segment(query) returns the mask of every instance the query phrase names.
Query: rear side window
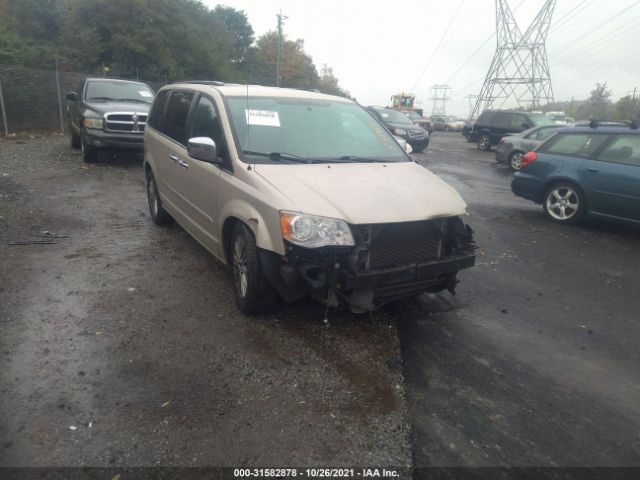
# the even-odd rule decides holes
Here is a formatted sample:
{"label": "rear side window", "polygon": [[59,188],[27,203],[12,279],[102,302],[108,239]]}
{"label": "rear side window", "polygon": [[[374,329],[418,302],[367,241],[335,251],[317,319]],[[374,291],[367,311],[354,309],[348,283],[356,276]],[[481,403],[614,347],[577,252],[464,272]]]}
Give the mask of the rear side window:
{"label": "rear side window", "polygon": [[557,129],[552,127],[547,127],[545,128],[541,128],[528,135],[526,138],[534,140],[538,140],[540,141],[545,140],[550,137],[553,133],[555,133]]}
{"label": "rear side window", "polygon": [[493,117],[495,116],[494,112],[483,112],[485,113],[481,114],[476,123],[477,124],[485,126],[490,126],[492,122]]}
{"label": "rear side window", "polygon": [[179,143],[185,144],[187,135],[186,126],[187,118],[194,95],[194,92],[174,91],[169,100],[166,110],[165,119],[163,123],[163,133]]}
{"label": "rear side window", "polygon": [[148,125],[157,130],[161,130],[162,117],[164,113],[164,109],[169,92],[169,90],[163,90],[155,97],[150,114],[148,120]]}
{"label": "rear side window", "polygon": [[543,148],[544,153],[584,156],[591,157],[610,137],[604,134],[584,133],[568,133],[564,134],[560,134],[550,140],[550,143]]}
{"label": "rear side window", "polygon": [[598,160],[629,165],[640,166],[640,135],[622,135],[617,138],[598,156]]}
{"label": "rear side window", "polygon": [[511,129],[512,127],[513,115],[509,113],[501,113],[503,114],[498,114],[494,117],[493,122],[493,126],[499,128]]}

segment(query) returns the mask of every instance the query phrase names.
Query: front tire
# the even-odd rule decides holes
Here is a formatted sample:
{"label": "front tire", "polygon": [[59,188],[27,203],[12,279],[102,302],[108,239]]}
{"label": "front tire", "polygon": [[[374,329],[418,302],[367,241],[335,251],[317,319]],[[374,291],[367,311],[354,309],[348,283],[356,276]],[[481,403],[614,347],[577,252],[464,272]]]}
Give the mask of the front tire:
{"label": "front tire", "polygon": [[481,134],[477,141],[477,148],[482,151],[487,151],[491,149],[491,143],[489,135],[485,134]]}
{"label": "front tire", "polygon": [[277,301],[277,294],[273,287],[269,284],[263,274],[255,239],[255,237],[250,229],[239,221],[234,227],[230,242],[230,250],[229,257],[232,268],[235,300],[238,307],[244,314],[253,315],[267,313],[273,310]]}
{"label": "front tire", "polygon": [[146,175],[147,196],[150,214],[155,224],[160,225],[171,223],[172,218],[168,212],[163,207],[158,191],[154,176],[150,168],[148,168]]}
{"label": "front tire", "polygon": [[577,224],[582,221],[586,213],[586,201],[584,196],[578,187],[568,182],[560,182],[553,185],[546,191],[543,201],[543,207],[544,211],[549,218],[557,223],[572,224]]}
{"label": "front tire", "polygon": [[81,139],[79,135],[73,130],[70,119],[68,119],[68,128],[69,132],[70,144],[71,148],[76,149],[80,149],[81,147]]}
{"label": "front tire", "polygon": [[82,158],[85,163],[91,163],[96,161],[98,157],[98,152],[96,148],[92,146],[88,145],[87,140],[81,135],[81,148]]}

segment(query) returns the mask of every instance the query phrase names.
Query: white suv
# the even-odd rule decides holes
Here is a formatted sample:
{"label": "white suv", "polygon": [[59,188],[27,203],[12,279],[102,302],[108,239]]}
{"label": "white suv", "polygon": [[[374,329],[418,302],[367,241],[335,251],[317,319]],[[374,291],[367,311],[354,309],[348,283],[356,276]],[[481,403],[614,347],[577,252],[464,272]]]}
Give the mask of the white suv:
{"label": "white suv", "polygon": [[232,266],[236,303],[244,313],[255,314],[271,310],[279,298],[292,302],[308,294],[332,307],[347,306],[357,312],[372,310],[391,300],[420,293],[455,289],[457,271],[473,266],[475,259],[471,229],[461,221],[467,207],[458,193],[438,177],[412,161],[385,127],[362,107],[349,99],[305,91],[241,85],[225,85],[218,82],[189,82],[166,86],[157,93],[146,127],[144,164],[149,205],[153,220],[159,225],[174,219],[219,260]]}

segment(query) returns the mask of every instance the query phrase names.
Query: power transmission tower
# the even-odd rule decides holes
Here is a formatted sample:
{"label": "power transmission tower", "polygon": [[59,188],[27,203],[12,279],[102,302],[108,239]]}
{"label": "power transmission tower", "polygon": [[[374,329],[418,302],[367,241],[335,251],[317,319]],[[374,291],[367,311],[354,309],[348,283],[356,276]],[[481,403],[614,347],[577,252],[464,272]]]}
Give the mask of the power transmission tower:
{"label": "power transmission tower", "polygon": [[281,79],[281,74],[282,48],[283,34],[282,29],[284,21],[289,18],[282,14],[282,9],[277,15],[278,23],[278,38],[277,61],[277,66],[276,83],[277,87],[280,87]]}
{"label": "power transmission tower", "polygon": [[448,93],[451,89],[448,85],[434,85],[429,88],[433,93],[432,97],[429,99],[433,101],[432,111],[431,114],[434,115],[446,115],[446,102],[450,100]]}
{"label": "power transmission tower", "polygon": [[472,113],[474,119],[485,110],[494,108],[497,100],[501,100],[498,109],[509,100],[514,101],[521,108],[536,110],[544,103],[554,103],[554,98],[546,50],[546,40],[556,0],[546,0],[544,5],[526,31],[522,33],[506,0],[496,0],[497,49]]}
{"label": "power transmission tower", "polygon": [[474,108],[476,102],[479,97],[478,95],[469,95],[464,98],[469,101],[469,114],[468,119],[473,119],[472,115]]}

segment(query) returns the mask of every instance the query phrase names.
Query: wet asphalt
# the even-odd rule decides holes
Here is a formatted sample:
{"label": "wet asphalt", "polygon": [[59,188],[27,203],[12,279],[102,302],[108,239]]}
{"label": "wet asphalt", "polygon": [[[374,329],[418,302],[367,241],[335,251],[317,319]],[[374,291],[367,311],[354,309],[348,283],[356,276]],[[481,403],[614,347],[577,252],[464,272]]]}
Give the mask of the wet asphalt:
{"label": "wet asphalt", "polygon": [[574,228],[550,223],[538,206],[512,196],[509,170],[494,163],[494,152],[480,152],[458,134],[435,133],[428,151],[414,157],[457,188],[469,204],[469,216],[479,247],[476,267],[461,274],[456,297],[446,293],[395,302],[370,316],[331,311],[326,325],[323,308],[309,300],[281,307],[272,315],[248,319],[235,309],[228,272],[178,226],[154,227],[147,214],[140,157],[103,155],[100,162],[86,166],[62,137],[2,140],[0,154],[0,466],[244,466],[248,465],[527,466],[640,466],[640,273],[640,228],[595,221]]}

